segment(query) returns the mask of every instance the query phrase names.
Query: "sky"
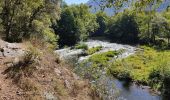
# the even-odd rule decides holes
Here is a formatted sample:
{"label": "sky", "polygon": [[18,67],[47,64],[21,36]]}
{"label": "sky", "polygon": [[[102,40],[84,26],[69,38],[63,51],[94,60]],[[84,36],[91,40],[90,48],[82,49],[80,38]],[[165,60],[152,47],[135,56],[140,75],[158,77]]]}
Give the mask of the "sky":
{"label": "sky", "polygon": [[88,0],[64,0],[68,5],[75,4],[87,3]]}

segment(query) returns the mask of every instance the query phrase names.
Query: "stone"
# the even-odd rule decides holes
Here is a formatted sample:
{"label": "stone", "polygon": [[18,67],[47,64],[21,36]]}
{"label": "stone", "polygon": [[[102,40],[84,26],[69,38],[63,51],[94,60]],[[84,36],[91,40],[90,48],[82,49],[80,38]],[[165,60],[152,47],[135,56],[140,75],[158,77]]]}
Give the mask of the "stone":
{"label": "stone", "polygon": [[71,89],[71,86],[68,80],[65,80],[64,83],[65,87],[69,89]]}
{"label": "stone", "polygon": [[55,68],[55,70],[54,70],[57,75],[57,76],[61,76],[61,71],[59,69]]}
{"label": "stone", "polygon": [[45,100],[59,100],[57,96],[56,98],[52,93],[45,92],[44,94],[45,98]]}

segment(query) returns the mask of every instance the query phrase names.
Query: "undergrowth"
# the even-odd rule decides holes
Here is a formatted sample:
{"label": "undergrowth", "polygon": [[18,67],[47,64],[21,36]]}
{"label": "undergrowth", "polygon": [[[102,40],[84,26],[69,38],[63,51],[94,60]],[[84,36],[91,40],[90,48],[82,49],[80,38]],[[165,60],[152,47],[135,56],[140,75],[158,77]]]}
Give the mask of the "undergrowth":
{"label": "undergrowth", "polygon": [[109,73],[116,77],[120,79],[129,79],[145,85],[149,85],[154,89],[159,90],[166,89],[165,91],[170,90],[170,85],[168,84],[170,81],[170,52],[169,50],[159,51],[150,47],[142,46],[140,50],[138,50],[136,54],[124,59],[115,61],[110,64],[110,66],[112,67],[108,68],[108,73]]}
{"label": "undergrowth", "polygon": [[102,46],[96,46],[98,47],[94,47],[87,50],[86,53],[87,55],[91,55],[101,50],[102,48]]}

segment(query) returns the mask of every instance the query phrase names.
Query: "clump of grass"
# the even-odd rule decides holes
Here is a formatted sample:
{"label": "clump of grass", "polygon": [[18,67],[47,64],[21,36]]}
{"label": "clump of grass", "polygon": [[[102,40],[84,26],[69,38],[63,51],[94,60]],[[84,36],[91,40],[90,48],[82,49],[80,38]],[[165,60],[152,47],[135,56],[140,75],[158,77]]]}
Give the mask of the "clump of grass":
{"label": "clump of grass", "polygon": [[63,84],[60,82],[56,80],[55,80],[53,85],[54,89],[59,95],[64,96],[68,95],[67,91],[64,85],[65,84]]}
{"label": "clump of grass", "polygon": [[22,79],[21,79],[18,84],[18,85],[22,90],[27,91],[38,91],[38,87],[36,83],[30,79],[26,78]]}
{"label": "clump of grass", "polygon": [[102,46],[96,46],[98,47],[94,47],[87,50],[86,53],[87,55],[91,55],[101,50],[102,48]]}
{"label": "clump of grass", "polygon": [[87,50],[88,48],[88,46],[87,45],[83,43],[80,43],[75,45],[75,49],[82,49]]}

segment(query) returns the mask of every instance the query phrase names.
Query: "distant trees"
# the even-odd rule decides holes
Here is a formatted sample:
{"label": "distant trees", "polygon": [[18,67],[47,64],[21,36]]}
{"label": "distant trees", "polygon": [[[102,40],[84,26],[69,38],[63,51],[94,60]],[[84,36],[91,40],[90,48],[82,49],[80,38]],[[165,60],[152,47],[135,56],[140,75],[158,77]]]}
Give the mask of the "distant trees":
{"label": "distant trees", "polygon": [[97,20],[96,20],[99,25],[98,29],[95,31],[94,36],[97,35],[97,36],[102,35],[107,35],[105,33],[107,29],[108,22],[109,18],[106,14],[107,13],[101,12],[97,12],[99,13],[96,13]]}
{"label": "distant trees", "polygon": [[118,42],[130,43],[134,43],[138,42],[138,36],[139,32],[138,29],[138,25],[135,19],[135,15],[131,12],[130,11],[126,11],[121,13],[120,13],[112,17],[110,21],[109,20],[108,29],[109,27],[108,32],[109,36],[110,35],[109,37],[113,40],[120,41]]}
{"label": "distant trees", "polygon": [[0,3],[0,13],[1,25],[3,28],[2,32],[6,35],[5,37],[7,41],[13,42],[17,42],[21,41],[24,37],[31,37],[29,36],[38,34],[38,36],[43,36],[46,40],[50,42],[54,42],[56,41],[56,37],[52,29],[48,27],[50,26],[52,21],[57,18],[59,13],[59,9],[58,0],[16,0],[1,0]]}
{"label": "distant trees", "polygon": [[168,6],[167,10],[162,13],[163,17],[166,19],[166,23],[164,23],[164,33],[165,39],[166,37],[168,41],[168,45],[170,45],[170,10]]}
{"label": "distant trees", "polygon": [[56,33],[59,34],[60,39],[59,40],[59,44],[62,45],[73,45],[80,41],[83,41],[87,39],[89,35],[97,30],[99,26],[97,22],[96,23],[96,18],[95,14],[90,13],[89,8],[88,6],[82,4],[80,5],[74,5],[66,7],[62,10],[61,17],[61,18],[57,23],[57,25],[53,25],[53,29],[54,28]]}

